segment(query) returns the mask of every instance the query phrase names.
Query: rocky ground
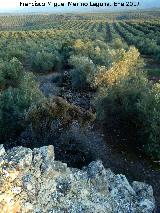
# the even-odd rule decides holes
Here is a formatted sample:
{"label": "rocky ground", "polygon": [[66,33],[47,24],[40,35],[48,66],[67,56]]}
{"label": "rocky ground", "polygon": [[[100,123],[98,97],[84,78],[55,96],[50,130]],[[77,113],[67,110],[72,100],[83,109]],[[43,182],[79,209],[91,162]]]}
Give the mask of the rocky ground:
{"label": "rocky ground", "polygon": [[[87,132],[87,138],[82,145],[83,152],[86,155],[81,157],[87,161],[80,164],[85,165],[94,160],[101,159],[105,168],[111,168],[116,174],[121,173],[125,174],[130,181],[136,180],[144,182],[153,186],[154,191],[154,195],[156,199],[156,204],[158,209],[160,209],[160,162],[154,162],[149,159],[145,156],[140,153],[139,154],[135,153],[133,149],[125,145],[124,139],[119,137],[118,133],[113,131],[108,130],[104,137],[101,126],[98,123],[94,128],[94,132]],[[92,110],[91,105],[92,93],[86,92],[88,93],[83,92],[79,93],[74,91],[70,87],[62,85],[57,87],[56,83],[53,83],[53,79],[56,74],[52,74],[46,75],[40,77],[39,82],[40,80],[40,87],[45,94],[47,93],[48,96],[56,95],[60,95],[69,102],[88,110]],[[58,93],[52,93],[53,88],[56,84],[56,89],[53,91],[58,91]],[[46,89],[49,82],[50,84],[50,90]],[[73,160],[69,165],[75,166],[75,164],[72,164]],[[69,151],[69,155],[73,156]],[[160,213],[160,210],[156,211]],[[85,157],[87,154],[88,158]]]}
{"label": "rocky ground", "polygon": [[144,183],[135,181],[130,184],[124,175],[116,175],[109,169],[105,169],[101,161],[91,162],[87,167],[83,167],[81,170],[67,167],[67,164],[55,160],[54,148],[52,145],[39,148],[32,149],[21,147],[16,147],[6,152],[2,144],[0,147],[0,206],[1,212],[13,213],[25,213],[29,212],[38,213],[70,213],[86,213],[108,213],[112,212],[117,213],[133,213],[151,213],[155,208],[155,204],[152,187]]}

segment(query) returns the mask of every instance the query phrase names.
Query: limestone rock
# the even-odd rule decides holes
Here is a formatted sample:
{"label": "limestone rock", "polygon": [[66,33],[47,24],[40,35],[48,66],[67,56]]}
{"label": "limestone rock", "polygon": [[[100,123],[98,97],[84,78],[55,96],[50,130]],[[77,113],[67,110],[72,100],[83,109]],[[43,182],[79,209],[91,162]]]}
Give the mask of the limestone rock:
{"label": "limestone rock", "polygon": [[46,146],[42,147],[39,149],[42,157],[45,161],[52,160],[54,160],[54,156],[55,158],[54,153],[54,148],[51,144],[50,146]]}
{"label": "limestone rock", "polygon": [[16,147],[12,148],[9,152],[8,150],[7,156],[8,157],[6,157],[9,162],[16,165],[17,166],[22,169],[26,167],[31,165],[32,161],[32,150],[27,148],[21,147]]}
{"label": "limestone rock", "polygon": [[3,145],[1,143],[0,146],[0,156],[1,156],[5,154],[5,150]]}
{"label": "limestone rock", "polygon": [[124,175],[116,175],[109,169],[105,169],[101,161],[92,162],[81,170],[67,167],[67,164],[54,160],[54,147],[52,146],[37,148],[33,150],[22,147],[16,147],[6,152],[2,145],[0,148],[1,157],[0,172],[0,207],[1,211],[28,213],[61,213],[65,212],[74,213],[124,213],[128,212],[133,213],[152,213],[155,208],[155,204],[152,187],[144,183],[141,183],[136,181],[130,184]]}

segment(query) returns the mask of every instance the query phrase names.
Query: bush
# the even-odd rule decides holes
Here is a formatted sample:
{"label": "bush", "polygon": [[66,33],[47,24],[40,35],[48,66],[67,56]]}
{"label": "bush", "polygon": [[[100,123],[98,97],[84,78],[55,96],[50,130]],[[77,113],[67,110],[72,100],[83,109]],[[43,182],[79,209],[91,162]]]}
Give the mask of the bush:
{"label": "bush", "polygon": [[129,73],[130,70],[136,66],[137,66],[139,58],[139,54],[140,55],[137,49],[133,47],[132,47],[127,51],[126,51],[122,49],[119,53],[119,60],[116,62],[112,64],[111,69],[110,67],[107,71],[106,67],[99,67],[99,68],[95,76],[95,78],[94,83],[93,81],[94,86],[98,86],[102,87],[102,86],[106,87],[114,85],[124,78],[126,78]]}
{"label": "bush", "polygon": [[70,122],[74,121],[78,121],[81,125],[84,125],[94,119],[94,118],[93,114],[87,111],[82,110],[80,107],[70,104],[65,100],[64,99],[59,97],[56,97],[52,99],[45,99],[40,102],[36,104],[31,106],[26,115],[26,120],[27,122],[32,124],[32,126],[36,128],[34,129],[39,129],[40,126],[43,121],[50,127],[51,123],[55,120],[59,120],[63,127],[67,126]]}
{"label": "bush", "polygon": [[77,40],[76,40],[73,46],[73,53],[74,55],[78,55],[80,57],[85,56],[83,57],[87,57],[92,60],[94,64],[104,66],[108,68],[116,59],[117,61],[118,55],[118,50],[116,50],[113,48],[109,47],[109,45],[105,42],[101,40],[97,40],[99,39],[93,41],[89,40],[90,41],[83,41],[79,39]]}
{"label": "bush", "polygon": [[138,53],[136,49],[132,48],[128,52],[124,53],[124,55],[120,61],[114,64],[112,68],[107,71],[101,68],[101,72],[97,72],[97,75],[95,79],[95,83],[98,88],[98,92],[95,101],[96,108],[97,114],[97,118],[101,120],[106,126],[110,125],[114,128],[117,128],[121,131],[122,135],[126,135],[130,143],[133,142],[146,153],[154,158],[160,159],[160,92],[160,84],[156,84],[154,85],[148,81],[146,74],[138,69],[136,69],[138,61]]}
{"label": "bush", "polygon": [[[86,126],[92,121],[95,119],[95,116],[91,113],[87,111],[82,110],[81,108],[71,104],[59,97],[56,97],[52,99],[46,99],[34,105],[32,105],[26,114],[26,123],[30,130],[30,136],[34,137],[37,145],[53,143],[55,140],[59,140],[61,134],[68,130],[73,122],[77,122],[81,127],[85,127]],[[28,135],[27,138],[29,138]],[[33,143],[32,146],[34,145]]]}
{"label": "bush", "polygon": [[146,137],[144,141],[145,149],[146,153],[153,157],[153,158],[160,159],[160,84],[158,83],[154,85],[153,85],[149,92],[145,94],[139,105],[139,109],[141,114],[143,115],[143,119],[145,120],[145,127],[143,130],[146,134],[147,137]]}
{"label": "bush", "polygon": [[53,53],[51,53],[44,51],[40,51],[42,52],[38,52],[33,56],[32,61],[32,63],[31,68],[35,71],[37,71],[42,72],[51,70],[55,68],[60,62],[59,56]]}
{"label": "bush", "polygon": [[5,88],[10,86],[15,87],[17,87],[19,83],[20,79],[21,80],[23,73],[23,67],[21,63],[17,58],[13,58],[13,59],[8,62],[9,61],[1,61],[0,66],[0,87],[1,89],[5,89]]}
{"label": "bush", "polygon": [[125,44],[123,42],[121,38],[115,38],[112,43],[114,44],[112,44],[114,48],[119,49],[120,49],[124,48]]}
{"label": "bush", "polygon": [[1,139],[4,141],[8,140],[8,139],[16,136],[23,128],[23,123],[25,111],[33,104],[40,100],[43,97],[36,83],[32,74],[26,73],[28,74],[24,74],[24,76],[19,83],[19,87],[18,88],[14,88],[10,87],[6,89],[0,93],[0,130],[1,128],[0,135]]}
{"label": "bush", "polygon": [[96,69],[96,68],[93,62],[88,57],[80,56],[72,56],[69,61],[69,64],[74,68],[71,71],[71,78],[72,86],[75,88],[83,89],[89,86],[90,82],[90,77],[91,79],[93,75],[94,76]]}
{"label": "bush", "polygon": [[143,72],[131,71],[127,76],[115,84],[100,88],[98,94],[96,101],[97,118],[101,120],[106,126],[110,125],[114,128],[118,128],[123,136],[125,135],[129,143],[134,142],[138,148],[139,148],[149,155],[156,159],[160,159],[160,109],[160,84],[153,85],[148,81],[146,76]]}
{"label": "bush", "polygon": [[104,87],[99,90],[97,99],[96,103],[97,113],[98,118],[100,118],[104,123],[108,124],[112,124],[121,128],[121,130],[130,134],[131,134],[132,131],[132,136],[134,136],[137,130],[141,127],[142,121],[140,121],[141,114],[138,108],[140,101],[142,101],[144,95],[149,89],[148,81],[142,73],[138,73],[134,72],[118,83],[113,86]]}

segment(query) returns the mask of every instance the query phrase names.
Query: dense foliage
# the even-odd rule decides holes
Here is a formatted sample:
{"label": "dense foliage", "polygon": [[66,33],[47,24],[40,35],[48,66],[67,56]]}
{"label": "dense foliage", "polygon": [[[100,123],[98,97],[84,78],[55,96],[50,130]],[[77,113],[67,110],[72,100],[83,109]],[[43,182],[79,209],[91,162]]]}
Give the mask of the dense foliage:
{"label": "dense foliage", "polygon": [[[96,108],[97,119],[103,121],[107,130],[107,125],[111,124],[120,129],[120,131],[129,135],[128,144],[132,141],[145,152],[155,158],[159,158],[160,148],[159,121],[160,110],[160,88],[159,83],[150,82],[147,75],[142,71],[140,53],[153,59],[158,61],[160,58],[160,26],[158,21],[159,13],[150,12],[134,13],[115,14],[65,15],[51,15],[42,16],[38,15],[6,17],[2,16],[0,18],[1,29],[0,36],[0,139],[6,141],[20,135],[24,129],[30,129],[32,136],[42,136],[40,141],[44,141],[52,134],[51,140],[54,134],[60,130],[63,136],[63,126],[66,132],[73,121],[77,121],[81,125],[86,119],[91,120],[92,114],[85,114],[83,110],[65,102],[60,99],[49,99],[43,96],[36,81],[37,75],[41,74],[56,73],[56,77],[52,79],[59,87],[61,84],[61,95],[65,98],[65,89],[68,88],[72,91],[81,93],[85,93],[93,92],[92,96],[96,96],[95,102],[95,106],[89,106],[95,110]],[[147,17],[152,19],[146,21]],[[36,78],[33,74],[36,73]]]}
{"label": "dense foliage", "polygon": [[13,136],[23,128],[23,122],[22,122],[24,118],[25,112],[30,106],[42,98],[42,95],[40,91],[32,73],[23,73],[23,68],[21,63],[15,58],[14,58],[8,62],[7,61],[3,62],[2,60],[1,65],[1,80],[0,103],[0,135],[1,139],[5,141],[7,139],[8,139]]}
{"label": "dense foliage", "polygon": [[8,16],[8,14],[1,15],[0,20],[0,30],[22,30],[47,29],[51,28],[58,29],[64,29],[64,27],[70,29],[78,29],[80,24],[80,28],[84,29],[89,27],[90,23],[101,20],[110,22],[111,20],[116,21],[116,20],[121,21],[136,20],[140,21],[142,20],[146,21],[147,19],[149,20],[153,20],[158,22],[158,20],[160,16],[159,11],[154,10],[152,11],[127,11],[123,13],[120,12],[108,13],[79,14],[78,15],[74,14],[70,15],[71,14],[64,14],[66,15],[60,14],[30,14],[16,15],[14,14],[10,16]]}
{"label": "dense foliage", "polygon": [[120,130],[121,134],[127,136],[129,142],[132,143],[153,157],[159,159],[160,157],[160,142],[159,127],[160,119],[159,115],[160,111],[159,105],[160,97],[160,85],[156,84],[154,85],[148,81],[146,74],[138,69],[138,61],[139,53],[135,48],[131,48],[128,52],[125,53],[121,60],[114,65],[111,69],[105,72],[101,71],[96,77],[95,81],[99,89],[95,101],[97,111],[97,115],[100,120],[104,123],[106,127],[111,126]]}

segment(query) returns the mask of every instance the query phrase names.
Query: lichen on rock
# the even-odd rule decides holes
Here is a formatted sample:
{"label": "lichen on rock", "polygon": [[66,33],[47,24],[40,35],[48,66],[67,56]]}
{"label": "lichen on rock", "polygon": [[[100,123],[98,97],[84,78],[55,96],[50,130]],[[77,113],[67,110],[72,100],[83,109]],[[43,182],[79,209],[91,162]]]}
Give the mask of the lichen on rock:
{"label": "lichen on rock", "polygon": [[154,200],[152,187],[144,183],[135,181],[130,184],[124,175],[116,175],[109,169],[105,169],[101,161],[91,162],[88,166],[81,169],[71,168],[67,167],[67,164],[55,160],[54,151],[54,146],[46,146],[32,150],[24,147],[16,147],[6,152],[2,144],[0,147],[0,206],[1,212],[14,213],[39,213],[59,213],[67,212],[74,213],[101,213],[103,212],[108,213],[115,212],[151,213],[155,208],[155,200]]}

